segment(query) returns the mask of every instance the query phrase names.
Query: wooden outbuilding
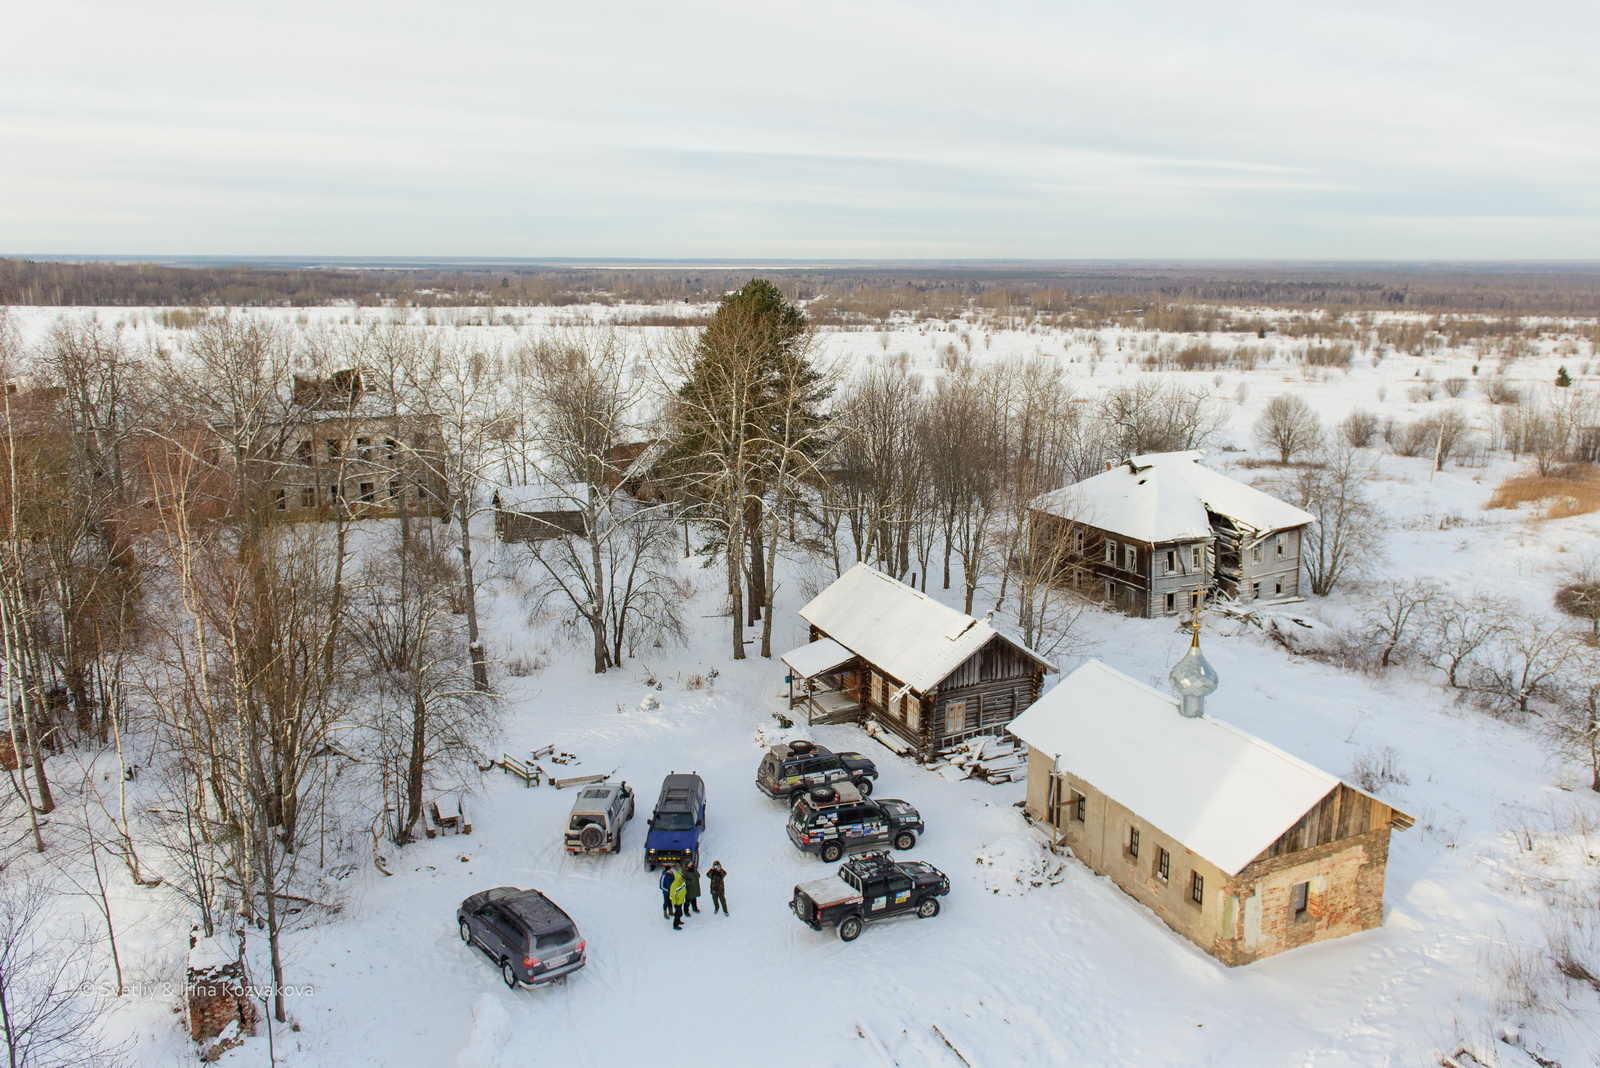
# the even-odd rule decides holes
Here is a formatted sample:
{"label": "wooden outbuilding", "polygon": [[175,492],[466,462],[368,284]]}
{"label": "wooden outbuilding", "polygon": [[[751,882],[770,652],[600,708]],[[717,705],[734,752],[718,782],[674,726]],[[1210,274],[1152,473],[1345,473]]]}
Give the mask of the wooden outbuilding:
{"label": "wooden outbuilding", "polygon": [[1303,945],[1378,927],[1384,922],[1383,898],[1391,829],[1411,827],[1412,817],[1308,763],[1195,707],[1184,715],[1180,700],[1092,660],[1074,671],[1010,725],[1011,733],[1028,745],[1026,810],[1029,817],[1089,868],[1107,877],[1176,931],[1225,964],[1235,966]]}
{"label": "wooden outbuilding", "polygon": [[790,670],[790,707],[803,707],[811,723],[873,720],[904,741],[921,760],[939,749],[980,734],[995,733],[1038,698],[1043,676],[1056,670],[1045,658],[986,622],[956,610],[864,564],[855,565],[799,611],[809,626],[810,643],[781,657]]}

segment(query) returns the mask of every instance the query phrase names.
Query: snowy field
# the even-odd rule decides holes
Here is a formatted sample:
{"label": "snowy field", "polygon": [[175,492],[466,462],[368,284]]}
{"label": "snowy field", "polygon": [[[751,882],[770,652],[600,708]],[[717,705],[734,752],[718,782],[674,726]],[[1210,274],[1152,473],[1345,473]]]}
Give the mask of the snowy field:
{"label": "snowy field", "polygon": [[[1107,881],[1043,850],[1015,807],[1024,787],[951,780],[895,757],[853,726],[779,731],[784,669],[776,660],[729,661],[714,572],[683,565],[698,587],[688,642],[595,677],[582,650],[527,622],[511,551],[485,541],[489,649],[503,662],[521,657],[544,665],[531,675],[495,674],[505,711],[504,751],[517,756],[550,743],[581,761],[561,774],[612,772],[638,789],[639,813],[618,856],[568,857],[560,836],[573,795],[490,772],[472,809],[474,832],[388,850],[392,877],[365,867],[344,880],[341,915],[289,936],[286,981],[311,988],[290,1004],[291,1021],[225,1055],[222,1064],[451,1066],[580,1065],[950,1066],[1061,1065],[1367,1066],[1436,1064],[1466,1041],[1502,1066],[1600,1061],[1599,998],[1580,982],[1567,989],[1569,1008],[1515,1006],[1506,994],[1506,963],[1546,945],[1554,898],[1594,895],[1600,797],[1587,790],[1587,772],[1529,731],[1463,705],[1425,668],[1368,676],[1292,656],[1252,627],[1220,623],[1205,640],[1222,682],[1207,710],[1337,775],[1388,749],[1399,777],[1378,792],[1418,821],[1392,838],[1384,927],[1228,970],[1179,937]],[[801,925],[785,907],[793,886],[827,870],[784,836],[785,807],[756,792],[755,767],[770,740],[803,736],[873,757],[883,773],[876,792],[919,807],[928,829],[910,856],[943,868],[954,884],[940,917],[872,925],[851,945]],[[1544,522],[1527,510],[1483,510],[1492,487],[1521,468],[1502,454],[1431,474],[1431,457],[1407,459],[1379,451],[1382,505],[1392,523],[1383,563],[1333,596],[1273,610],[1330,624],[1352,621],[1364,601],[1398,580],[1431,575],[1458,591],[1499,592],[1541,612],[1575,559],[1600,548],[1600,513]],[[1233,461],[1262,453],[1249,428],[1272,395],[1301,394],[1332,424],[1356,407],[1403,419],[1455,404],[1486,432],[1490,416],[1469,351],[1357,358],[1350,371],[1303,370],[1285,358],[1290,341],[1249,337],[1264,355],[1254,370],[1188,373],[1230,404],[1232,419],[1212,462],[1249,481]],[[1062,360],[1085,395],[1145,372],[1132,362],[1151,339],[1123,330],[1057,332],[910,324],[894,331],[824,333],[826,357],[853,364],[900,354],[930,376],[951,344],[980,361],[1035,354]],[[508,991],[486,959],[457,940],[454,907],[469,894],[495,885],[537,886],[574,916],[589,944],[589,966],[549,989]],[[693,770],[706,778],[710,802],[702,858],[727,867],[731,916],[696,915],[678,932],[661,918],[655,878],[642,864],[644,821],[662,775]],[[173,896],[122,882],[113,898],[131,981],[180,982],[187,919]],[[1159,688],[1187,641],[1170,620],[1135,620],[1095,609],[1080,624],[1084,652]],[[127,1064],[186,1064],[195,1057],[170,992],[119,998],[111,1026],[133,1044]],[[1564,363],[1584,389],[1596,389],[1591,343],[1574,355],[1542,350],[1511,367],[1512,384],[1549,383]],[[499,309],[510,323],[439,328],[483,332],[501,342],[605,309]],[[805,642],[800,569],[783,572],[774,645],[780,652]],[[1473,383],[1460,399],[1409,400],[1419,372]],[[354,308],[272,311],[308,330],[356,317]],[[168,338],[149,312],[110,309],[140,341]],[[24,334],[37,338],[60,310],[19,309]],[[1509,1027],[1546,1062],[1497,1039]],[[641,329],[641,347],[664,328]]]}

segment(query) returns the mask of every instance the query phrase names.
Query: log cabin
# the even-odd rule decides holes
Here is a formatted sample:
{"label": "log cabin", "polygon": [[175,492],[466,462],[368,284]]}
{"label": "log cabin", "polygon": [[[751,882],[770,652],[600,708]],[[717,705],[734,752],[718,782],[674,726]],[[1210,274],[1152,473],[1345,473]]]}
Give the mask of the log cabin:
{"label": "log cabin", "polygon": [[985,621],[953,609],[865,564],[856,564],[799,611],[809,628],[809,643],[781,657],[789,669],[791,708],[804,707],[809,723],[871,720],[904,742],[907,750],[923,761],[942,748],[979,734],[996,733],[1039,697],[1043,676],[1057,669],[1042,656]]}

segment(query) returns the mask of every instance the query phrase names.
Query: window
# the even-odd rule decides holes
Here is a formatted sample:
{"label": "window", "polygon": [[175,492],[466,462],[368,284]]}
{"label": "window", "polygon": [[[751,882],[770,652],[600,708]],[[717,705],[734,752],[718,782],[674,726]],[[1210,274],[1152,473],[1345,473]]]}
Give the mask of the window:
{"label": "window", "polygon": [[1073,535],[1072,545],[1075,553],[1080,554],[1084,553],[1086,536],[1082,529],[1077,529]]}
{"label": "window", "polygon": [[1252,547],[1251,556],[1252,562],[1258,564],[1263,561],[1263,553],[1261,545],[1258,544]]}
{"label": "window", "polygon": [[921,722],[921,701],[908,693],[903,699],[903,717],[906,723],[914,730],[920,730]]}
{"label": "window", "polygon": [[375,484],[371,482],[363,482],[359,484],[359,498],[362,503],[372,503],[375,499]]}
{"label": "window", "polygon": [[1115,566],[1117,561],[1117,543],[1113,540],[1107,539],[1105,543],[1105,562]]}
{"label": "window", "polygon": [[287,498],[286,491],[278,488],[275,492],[275,497],[276,509],[280,511],[287,511]]}
{"label": "window", "polygon": [[399,444],[394,438],[387,438],[385,444],[388,460],[392,462],[396,460],[399,448]]}
{"label": "window", "polygon": [[1085,821],[1086,803],[1086,796],[1074,790],[1071,794],[1069,803],[1072,821],[1081,822]]}
{"label": "window", "polygon": [[1174,550],[1168,550],[1165,554],[1165,573],[1170,574],[1176,572],[1178,568],[1177,561],[1177,552]]}
{"label": "window", "polygon": [[1165,610],[1170,613],[1175,611],[1176,605],[1176,593],[1169,592],[1165,596]]}
{"label": "window", "polygon": [[399,498],[401,494],[401,482],[397,479],[393,479],[389,481],[387,488],[387,494],[389,498],[394,499]]}
{"label": "window", "polygon": [[309,466],[313,461],[313,444],[308,438],[299,442],[296,450],[298,461],[303,465]]}
{"label": "window", "polygon": [[946,731],[952,733],[965,730],[968,726],[968,702],[964,700],[949,702],[946,706]]}
{"label": "window", "polygon": [[328,486],[329,504],[338,504],[342,498],[342,489],[341,485],[336,483]]}
{"label": "window", "polygon": [[1115,584],[1109,580],[1105,581],[1104,599],[1108,602],[1115,602]]}
{"label": "window", "polygon": [[871,702],[881,707],[883,704],[883,695],[884,681],[883,677],[874,672],[872,672],[869,690]]}
{"label": "window", "polygon": [[301,489],[301,507],[307,509],[315,507],[316,503],[316,495],[314,487],[307,486]]}
{"label": "window", "polygon": [[1275,539],[1276,549],[1276,556],[1281,557],[1286,556],[1287,538],[1285,534],[1278,534]]}
{"label": "window", "polygon": [[1156,868],[1157,877],[1164,883],[1168,881],[1170,873],[1170,854],[1165,848],[1158,849],[1158,854]]}
{"label": "window", "polygon": [[1127,847],[1127,851],[1130,857],[1138,858],[1139,853],[1139,845],[1140,833],[1138,829],[1134,827],[1129,828]]}
{"label": "window", "polygon": [[1275,596],[1281,596],[1283,593],[1283,580],[1280,578],[1275,581]]}
{"label": "window", "polygon": [[1127,544],[1124,548],[1124,566],[1127,571],[1136,572],[1138,569],[1138,559],[1136,547]]}
{"label": "window", "polygon": [[1257,581],[1252,583],[1252,599],[1259,599],[1261,596],[1261,583]]}
{"label": "window", "polygon": [[1197,573],[1201,571],[1203,567],[1203,548],[1199,546],[1195,546],[1192,550],[1192,569]]}
{"label": "window", "polygon": [[1204,881],[1202,876],[1197,872],[1191,872],[1190,900],[1196,904],[1203,904],[1203,893]]}
{"label": "window", "polygon": [[337,439],[329,439],[326,442],[326,449],[327,457],[330,462],[336,462],[341,457],[341,442]]}
{"label": "window", "polygon": [[1309,914],[1309,882],[1300,882],[1292,887],[1290,908],[1291,918],[1298,921],[1306,918]]}
{"label": "window", "polygon": [[364,461],[370,461],[373,457],[373,450],[370,438],[362,437],[357,437],[357,447],[360,458]]}

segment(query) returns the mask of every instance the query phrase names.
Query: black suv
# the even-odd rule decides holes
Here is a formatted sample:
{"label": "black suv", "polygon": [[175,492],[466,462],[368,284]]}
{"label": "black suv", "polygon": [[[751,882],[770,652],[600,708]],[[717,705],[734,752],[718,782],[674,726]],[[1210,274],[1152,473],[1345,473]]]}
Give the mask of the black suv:
{"label": "black suv", "polygon": [[851,858],[839,867],[837,875],[797,885],[789,906],[797,917],[816,931],[833,925],[842,941],[852,941],[860,935],[864,923],[898,915],[914,914],[920,918],[932,918],[940,913],[939,897],[949,893],[949,880],[941,871],[922,861],[896,862],[884,852],[875,852]]}
{"label": "black suv", "polygon": [[542,985],[584,967],[586,946],[570,916],[538,890],[498,887],[468,897],[457,910],[459,929],[462,941],[480,948],[499,966],[506,985],[514,989],[519,985]]}
{"label": "black suv", "polygon": [[878,772],[873,761],[854,752],[836,753],[808,741],[795,740],[771,746],[758,768],[756,783],[759,789],[770,798],[786,798],[792,803],[799,800],[812,787],[849,779],[862,795],[871,795]]}
{"label": "black suv", "polygon": [[925,826],[917,810],[903,800],[866,798],[851,784],[839,783],[832,786],[815,787],[792,808],[786,830],[794,845],[803,851],[817,853],[826,863],[836,861],[848,850],[873,847],[888,843],[900,851],[912,848]]}

